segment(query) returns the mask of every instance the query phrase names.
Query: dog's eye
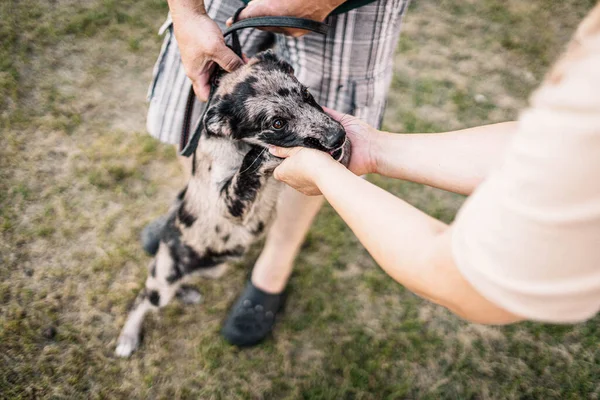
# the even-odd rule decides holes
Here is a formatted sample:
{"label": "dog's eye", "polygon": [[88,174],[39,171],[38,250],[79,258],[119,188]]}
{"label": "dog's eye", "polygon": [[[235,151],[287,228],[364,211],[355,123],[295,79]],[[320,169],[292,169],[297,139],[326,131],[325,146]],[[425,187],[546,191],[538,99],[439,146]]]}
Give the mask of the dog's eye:
{"label": "dog's eye", "polygon": [[304,101],[305,100],[309,100],[311,96],[310,92],[309,92],[308,88],[305,88],[303,92]]}
{"label": "dog's eye", "polygon": [[285,125],[285,121],[282,119],[275,119],[272,123],[272,125],[273,129],[278,130],[282,129]]}

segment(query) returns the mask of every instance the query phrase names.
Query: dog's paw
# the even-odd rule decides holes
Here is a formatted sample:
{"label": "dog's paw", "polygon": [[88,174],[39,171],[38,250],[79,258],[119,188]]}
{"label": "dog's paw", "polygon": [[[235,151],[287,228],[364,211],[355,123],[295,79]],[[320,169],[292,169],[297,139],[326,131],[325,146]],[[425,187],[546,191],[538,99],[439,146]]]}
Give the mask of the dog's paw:
{"label": "dog's paw", "polygon": [[203,297],[199,291],[195,288],[186,286],[181,286],[178,290],[176,294],[177,298],[185,304],[195,305],[202,303]]}
{"label": "dog's paw", "polygon": [[117,345],[115,350],[115,354],[119,357],[127,358],[130,357],[133,352],[138,348],[140,341],[139,335],[135,335],[121,334],[117,342]]}

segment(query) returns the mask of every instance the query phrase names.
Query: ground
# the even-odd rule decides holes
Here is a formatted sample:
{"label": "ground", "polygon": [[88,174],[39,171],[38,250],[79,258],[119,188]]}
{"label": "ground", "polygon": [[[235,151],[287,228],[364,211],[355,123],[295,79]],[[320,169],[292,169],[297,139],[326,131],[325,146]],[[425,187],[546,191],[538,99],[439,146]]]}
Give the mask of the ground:
{"label": "ground", "polygon": [[[185,307],[176,302],[148,320],[143,346],[129,361],[113,357],[115,342],[129,305],[144,281],[148,259],[139,247],[138,236],[143,225],[163,212],[183,182],[173,148],[158,143],[144,134],[145,93],[161,40],[155,34],[168,8],[161,0],[56,0],[52,1],[10,0],[0,3],[0,295],[0,398],[149,398],[256,399],[511,398],[597,398],[600,394],[599,318],[571,327],[526,322],[507,327],[490,327],[466,323],[439,307],[417,298],[383,274],[350,231],[328,206],[323,209],[309,234],[289,287],[289,302],[273,338],[256,348],[239,350],[226,344],[218,332],[228,307],[242,287],[259,247],[221,280],[198,283],[205,297],[202,305]],[[520,0],[419,0],[410,7],[397,53],[394,78],[383,128],[396,132],[434,132],[517,118],[548,66],[562,49],[580,19],[596,1]],[[434,216],[450,223],[464,198],[418,185],[372,177],[373,181]]]}

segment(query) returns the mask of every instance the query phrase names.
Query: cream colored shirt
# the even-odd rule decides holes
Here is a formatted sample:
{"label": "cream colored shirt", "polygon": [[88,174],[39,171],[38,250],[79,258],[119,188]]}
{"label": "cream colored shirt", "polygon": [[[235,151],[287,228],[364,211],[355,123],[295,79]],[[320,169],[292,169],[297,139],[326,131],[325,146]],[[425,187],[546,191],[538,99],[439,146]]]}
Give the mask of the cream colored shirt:
{"label": "cream colored shirt", "polygon": [[457,267],[478,292],[496,305],[512,313],[529,319],[556,322],[575,322],[590,318],[600,310],[600,17],[600,7],[594,11],[596,20],[578,31],[579,36],[531,99],[531,107],[521,115],[518,131],[508,149],[503,165],[486,179],[464,205],[454,224],[453,253]]}

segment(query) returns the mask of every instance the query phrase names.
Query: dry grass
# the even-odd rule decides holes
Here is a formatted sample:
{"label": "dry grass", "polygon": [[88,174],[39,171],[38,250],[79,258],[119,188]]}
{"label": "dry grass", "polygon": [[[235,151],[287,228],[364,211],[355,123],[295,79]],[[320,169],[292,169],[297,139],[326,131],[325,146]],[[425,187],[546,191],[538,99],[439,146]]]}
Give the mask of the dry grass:
{"label": "dry grass", "polygon": [[[175,303],[150,320],[143,349],[127,361],[113,358],[113,347],[128,306],[142,282],[147,261],[136,240],[142,225],[163,211],[182,183],[173,150],[144,135],[145,90],[160,41],[154,34],[167,8],[160,0],[53,1],[13,0],[0,3],[0,332],[0,398],[360,398],[596,398],[600,393],[600,354],[598,348],[598,319],[573,327],[526,323],[500,329],[468,324],[410,294],[380,272],[342,221],[326,206],[311,230],[290,285],[290,301],[273,339],[256,348],[240,351],[225,344],[217,333],[228,306],[242,286],[253,256],[219,282],[201,282],[205,303],[189,309]],[[400,45],[385,127],[394,131],[438,131],[515,118],[552,59],[556,58],[578,21],[595,1],[445,1],[419,0],[409,11]],[[376,178],[372,180],[437,217],[450,222],[463,198],[417,185]]]}

